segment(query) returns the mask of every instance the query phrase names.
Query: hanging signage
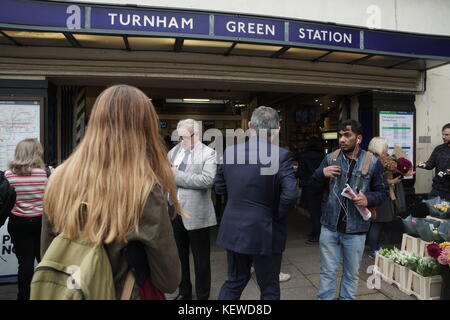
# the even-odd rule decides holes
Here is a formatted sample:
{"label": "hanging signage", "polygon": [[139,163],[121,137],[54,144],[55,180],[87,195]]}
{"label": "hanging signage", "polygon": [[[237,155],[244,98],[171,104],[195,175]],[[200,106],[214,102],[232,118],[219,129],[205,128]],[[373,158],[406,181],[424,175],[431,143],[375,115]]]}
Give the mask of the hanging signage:
{"label": "hanging signage", "polygon": [[364,34],[364,48],[368,50],[378,50],[408,54],[417,54],[431,56],[435,56],[450,57],[450,41],[443,41],[442,39],[430,37],[401,34],[395,34],[383,32],[367,31]]}
{"label": "hanging signage", "polygon": [[262,39],[284,41],[284,22],[275,20],[261,19],[250,18],[230,16],[221,16],[219,15],[214,17],[214,32],[216,35],[232,37]]}
{"label": "hanging signage", "polygon": [[289,40],[293,42],[303,43],[332,46],[352,48],[360,48],[360,31],[354,29],[335,27],[312,24],[292,22],[294,23],[290,23],[289,34]]}
{"label": "hanging signage", "polygon": [[[407,156],[408,160],[414,163],[414,112],[394,111],[380,111],[379,116],[379,128],[380,136],[386,138],[388,141],[388,146],[390,154],[394,150],[394,146],[396,145],[400,146]],[[405,179],[411,179],[414,177],[410,176],[409,177],[405,177]]]}
{"label": "hanging signage", "polygon": [[238,41],[242,39],[261,40],[261,42],[288,46],[303,46],[332,49],[337,48],[347,49],[353,52],[407,55],[413,57],[434,58],[450,58],[450,37],[428,36],[336,26],[327,24],[311,23],[283,19],[234,15],[175,10],[159,10],[113,6],[90,6],[78,4],[23,0],[0,0],[0,26],[8,28],[25,26],[40,27],[44,30],[65,32],[69,31],[102,33],[106,32],[127,35],[148,35],[155,34],[159,36],[178,37],[182,36],[214,40],[231,40]]}

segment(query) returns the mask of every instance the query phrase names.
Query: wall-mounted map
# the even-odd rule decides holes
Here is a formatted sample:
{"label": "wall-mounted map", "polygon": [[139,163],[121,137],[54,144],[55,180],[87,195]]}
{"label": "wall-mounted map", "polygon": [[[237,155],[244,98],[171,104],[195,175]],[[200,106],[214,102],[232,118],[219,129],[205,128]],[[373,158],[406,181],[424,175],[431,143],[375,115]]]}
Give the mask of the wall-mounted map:
{"label": "wall-mounted map", "polygon": [[35,138],[40,139],[40,104],[36,101],[24,102],[4,101],[0,101],[0,170],[6,170],[8,161],[12,158],[17,143],[26,138]]}

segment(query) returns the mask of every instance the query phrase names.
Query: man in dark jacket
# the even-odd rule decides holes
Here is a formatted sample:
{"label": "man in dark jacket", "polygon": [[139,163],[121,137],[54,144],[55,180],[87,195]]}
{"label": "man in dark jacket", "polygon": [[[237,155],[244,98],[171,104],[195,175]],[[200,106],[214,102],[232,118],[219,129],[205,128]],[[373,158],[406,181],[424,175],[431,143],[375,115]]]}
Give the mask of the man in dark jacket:
{"label": "man in dark jacket", "polygon": [[8,218],[11,211],[15,205],[16,197],[15,189],[11,186],[6,178],[3,171],[0,171],[0,228]]}
{"label": "man in dark jacket", "polygon": [[427,162],[421,162],[416,166],[423,169],[430,170],[436,168],[436,174],[433,180],[432,189],[429,197],[436,197],[438,196],[449,201],[450,199],[450,131],[450,122],[442,127],[442,135],[443,143],[435,148]]}
{"label": "man in dark jacket", "polygon": [[258,284],[261,291],[261,300],[280,300],[279,272],[281,267],[282,253],[285,248],[287,234],[285,219],[294,206],[298,196],[293,168],[293,158],[290,152],[271,143],[277,136],[279,129],[279,118],[276,110],[261,106],[253,112],[249,126],[255,132],[247,142],[228,147],[224,152],[223,163],[218,166],[215,182],[215,191],[219,194],[227,193],[228,199],[220,225],[217,241],[218,245],[227,249],[228,271],[228,279],[222,287],[218,299],[223,300],[238,300],[251,277],[251,267],[253,263]]}
{"label": "man in dark jacket", "polygon": [[310,136],[304,152],[300,152],[298,160],[299,164],[298,174],[300,187],[302,187],[302,198],[304,199],[305,209],[309,212],[311,221],[312,230],[306,242],[308,244],[318,244],[320,233],[320,222],[322,207],[322,198],[325,185],[310,181],[310,179],[315,170],[319,167],[325,155],[323,151],[321,140],[314,136]]}

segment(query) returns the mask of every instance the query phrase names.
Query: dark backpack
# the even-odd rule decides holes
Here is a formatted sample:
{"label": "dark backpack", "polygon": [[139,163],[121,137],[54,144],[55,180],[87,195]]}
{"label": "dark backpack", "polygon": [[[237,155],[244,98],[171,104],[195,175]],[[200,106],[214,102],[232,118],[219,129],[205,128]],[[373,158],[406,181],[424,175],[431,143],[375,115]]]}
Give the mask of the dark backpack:
{"label": "dark backpack", "polygon": [[9,183],[5,176],[3,171],[0,171],[0,228],[4,224],[15,204],[16,198],[16,194],[15,190]]}

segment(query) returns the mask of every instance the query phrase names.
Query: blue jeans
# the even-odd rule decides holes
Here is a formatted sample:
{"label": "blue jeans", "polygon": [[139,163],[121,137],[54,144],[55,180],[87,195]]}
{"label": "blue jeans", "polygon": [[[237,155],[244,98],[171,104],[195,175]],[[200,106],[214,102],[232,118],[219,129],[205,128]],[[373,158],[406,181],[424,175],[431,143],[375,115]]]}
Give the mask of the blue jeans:
{"label": "blue jeans", "polygon": [[320,237],[320,276],[319,289],[316,297],[321,300],[331,300],[335,298],[336,288],[336,275],[340,264],[341,248],[343,252],[343,273],[339,295],[339,300],[355,300],[359,277],[359,269],[364,250],[366,235],[352,235],[339,232],[331,232],[327,227],[322,226]]}

